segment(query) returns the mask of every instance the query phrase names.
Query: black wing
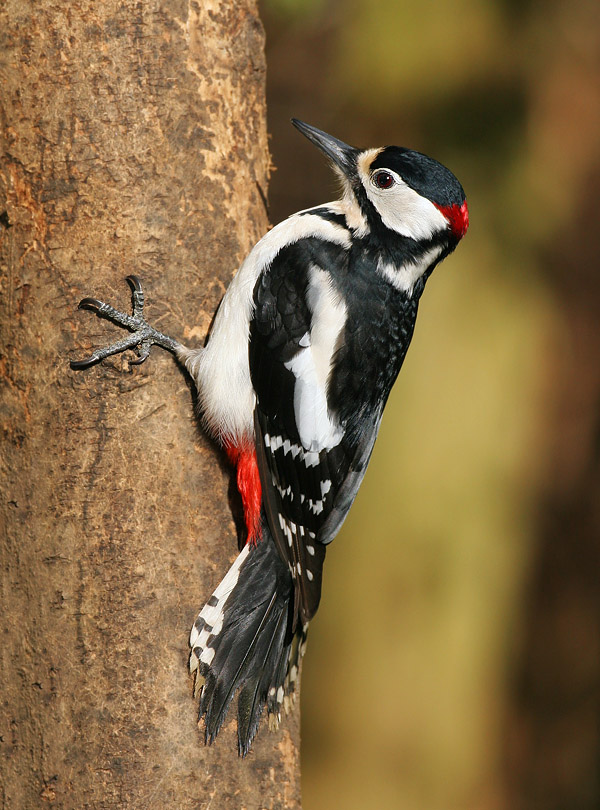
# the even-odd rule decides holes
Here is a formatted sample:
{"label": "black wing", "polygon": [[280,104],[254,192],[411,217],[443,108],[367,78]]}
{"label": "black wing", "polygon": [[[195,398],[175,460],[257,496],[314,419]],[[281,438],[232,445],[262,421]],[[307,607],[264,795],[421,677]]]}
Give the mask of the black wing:
{"label": "black wing", "polygon": [[[255,312],[251,323],[250,371],[257,398],[255,421],[257,454],[267,520],[280,554],[287,563],[295,584],[296,606],[304,623],[314,615],[319,603],[326,544],[333,539],[353,501],[367,465],[379,426],[380,413],[373,415],[359,435],[354,430],[351,439],[340,425],[330,431],[329,441],[321,448],[318,441],[309,444],[298,425],[299,402],[306,391],[299,393],[299,386],[308,385],[308,392],[326,396],[311,379],[309,385],[294,360],[311,351],[317,319],[324,317],[315,292],[315,274],[328,281],[327,269],[334,261],[338,268],[345,260],[343,247],[314,239],[304,239],[283,249],[259,279],[254,292]],[[319,416],[328,425],[335,425],[335,414],[326,413]],[[341,328],[338,341],[343,344],[344,332]]]}

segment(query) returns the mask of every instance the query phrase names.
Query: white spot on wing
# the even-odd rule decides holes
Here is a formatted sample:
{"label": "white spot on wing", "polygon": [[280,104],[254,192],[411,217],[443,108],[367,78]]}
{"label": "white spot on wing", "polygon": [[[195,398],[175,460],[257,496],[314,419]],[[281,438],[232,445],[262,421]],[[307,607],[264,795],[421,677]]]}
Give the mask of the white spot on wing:
{"label": "white spot on wing", "polygon": [[316,515],[320,514],[324,508],[324,500],[315,500],[309,499],[308,504],[311,511]]}
{"label": "white spot on wing", "polygon": [[303,459],[306,466],[308,468],[317,466],[319,463],[319,452],[306,452]]}
{"label": "white spot on wing", "polygon": [[268,445],[271,451],[274,452],[283,446],[284,441],[282,436],[270,436],[269,439],[269,443]]}
{"label": "white spot on wing", "polygon": [[288,544],[291,549],[293,542],[293,531],[290,526],[295,526],[295,524],[289,524],[280,513],[278,516],[280,526],[282,530],[288,541]]}

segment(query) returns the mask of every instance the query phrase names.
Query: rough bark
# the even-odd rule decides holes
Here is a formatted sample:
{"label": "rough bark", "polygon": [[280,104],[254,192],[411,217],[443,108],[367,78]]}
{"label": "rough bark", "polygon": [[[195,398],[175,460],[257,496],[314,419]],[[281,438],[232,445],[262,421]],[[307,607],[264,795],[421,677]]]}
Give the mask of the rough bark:
{"label": "rough bark", "polygon": [[0,99],[4,153],[0,176],[2,390],[1,409],[4,449],[0,474],[2,535],[2,697],[0,713],[0,806],[13,810],[49,806],[60,808],[299,808],[297,714],[272,735],[263,723],[249,759],[239,761],[231,718],[214,747],[204,748],[187,670],[189,626],[236,553],[236,534],[228,497],[228,473],[218,452],[196,427],[191,387],[171,357],[155,348],[147,364],[132,368],[122,355],[84,372],[70,372],[68,362],[119,335],[117,328],[75,308],[80,298],[89,294],[128,309],[131,296],[123,278],[133,271],[145,281],[148,318],[166,332],[192,345],[203,340],[217,304],[242,255],[267,226],[264,198],[268,168],[264,96],[263,34],[253,0],[204,0],[200,2],[112,0],[71,4],[52,0],[7,0],[1,13],[3,92]]}

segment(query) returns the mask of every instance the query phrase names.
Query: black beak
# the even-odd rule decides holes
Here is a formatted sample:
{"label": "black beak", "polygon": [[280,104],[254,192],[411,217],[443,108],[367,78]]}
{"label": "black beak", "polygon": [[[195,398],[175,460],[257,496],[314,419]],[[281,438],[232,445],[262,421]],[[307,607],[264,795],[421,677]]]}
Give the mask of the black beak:
{"label": "black beak", "polygon": [[357,149],[316,128],[292,117],[291,122],[305,137],[325,153],[344,174],[350,178],[356,173],[356,156],[360,150]]}

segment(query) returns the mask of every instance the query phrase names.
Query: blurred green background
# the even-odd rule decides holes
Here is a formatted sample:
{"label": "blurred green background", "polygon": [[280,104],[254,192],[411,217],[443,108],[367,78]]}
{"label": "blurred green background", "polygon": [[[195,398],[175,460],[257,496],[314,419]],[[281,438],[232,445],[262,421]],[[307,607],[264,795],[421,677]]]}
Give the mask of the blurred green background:
{"label": "blurred green background", "polygon": [[269,195],[272,221],[335,197],[335,184],[322,156],[288,124],[295,115],[357,146],[404,145],[429,153],[453,169],[467,191],[472,227],[459,249],[434,272],[424,296],[413,343],[388,405],[369,471],[346,525],[328,552],[322,605],[310,631],[302,688],[304,809],[501,810],[597,810],[600,806],[600,214],[600,4],[595,0],[443,0],[264,0],[261,11],[267,32],[269,122],[274,166]]}

